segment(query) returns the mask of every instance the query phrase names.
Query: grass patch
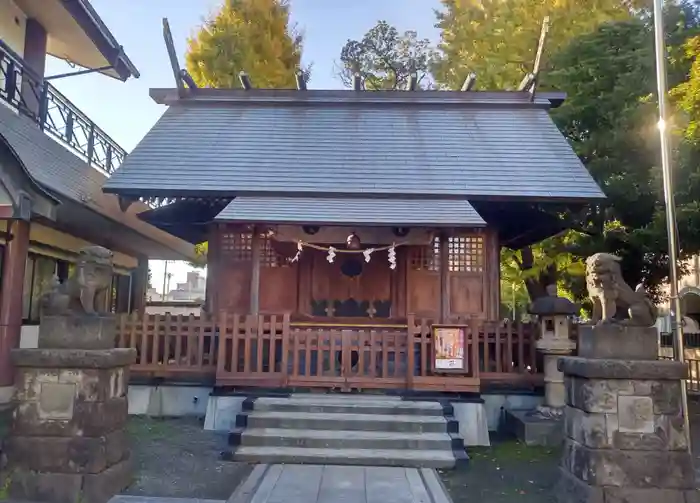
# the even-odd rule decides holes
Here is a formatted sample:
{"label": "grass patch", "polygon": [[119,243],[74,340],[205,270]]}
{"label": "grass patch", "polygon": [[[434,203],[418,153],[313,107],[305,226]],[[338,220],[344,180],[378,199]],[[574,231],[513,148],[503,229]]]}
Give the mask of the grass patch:
{"label": "grass patch", "polygon": [[130,416],[127,422],[126,428],[128,433],[135,442],[154,440],[162,440],[170,437],[177,432],[176,423],[167,419],[151,418],[143,416]]}
{"label": "grass patch", "polygon": [[537,462],[551,460],[558,457],[561,453],[559,448],[536,446],[528,446],[523,443],[516,440],[494,442],[491,447],[473,447],[468,449],[468,454],[473,462],[478,463],[483,461],[501,463],[510,461],[529,462]]}

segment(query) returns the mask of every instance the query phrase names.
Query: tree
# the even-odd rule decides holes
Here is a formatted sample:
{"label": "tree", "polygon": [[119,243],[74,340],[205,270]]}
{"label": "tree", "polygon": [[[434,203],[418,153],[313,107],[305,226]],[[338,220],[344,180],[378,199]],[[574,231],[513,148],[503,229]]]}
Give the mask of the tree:
{"label": "tree", "polygon": [[300,68],[303,42],[303,36],[290,24],[288,0],[226,0],[220,10],[204,23],[195,37],[189,39],[186,60],[187,69],[199,87],[228,88],[240,87],[239,73],[245,70],[254,86],[261,88],[295,88],[295,71]]}
{"label": "tree", "polygon": [[468,74],[474,72],[477,76],[477,89],[514,89],[526,74],[531,71],[544,17],[550,16],[550,28],[547,38],[547,48],[553,49],[564,47],[575,37],[592,31],[605,22],[631,18],[630,10],[626,5],[638,7],[648,2],[615,0],[463,0],[442,0],[442,10],[436,12],[438,21],[437,26],[442,30],[439,51],[433,70],[436,81],[443,86],[452,89],[459,89]]}
{"label": "tree", "polygon": [[[647,17],[603,25],[593,32],[579,37],[551,58],[551,71],[544,76],[542,84],[566,91],[569,99],[553,113],[554,119],[590,172],[608,196],[608,201],[576,216],[574,226],[582,232],[560,248],[580,259],[597,251],[614,253],[622,258],[623,275],[632,286],[642,281],[653,296],[659,296],[659,287],[666,278],[668,269],[667,240],[660,163],[655,92],[655,65],[652,27]],[[687,58],[677,56],[687,39],[698,33],[698,19],[695,11],[682,3],[669,6],[666,18],[672,65],[669,72],[669,85],[682,87],[690,66]],[[700,251],[700,240],[687,230],[700,228],[700,215],[696,201],[700,200],[700,183],[684,183],[677,194],[682,257]],[[674,161],[684,180],[698,180],[700,161],[697,151],[678,133],[674,138]],[[582,284],[571,286],[580,298],[584,291]]]}
{"label": "tree", "polygon": [[419,86],[424,88],[432,85],[429,70],[435,53],[428,39],[419,39],[416,31],[407,31],[402,34],[394,27],[381,20],[365,34],[361,40],[348,40],[340,52],[341,67],[338,73],[340,79],[346,87],[352,87],[354,75],[357,71],[361,76],[366,90],[385,90],[405,88],[412,73],[416,72]]}

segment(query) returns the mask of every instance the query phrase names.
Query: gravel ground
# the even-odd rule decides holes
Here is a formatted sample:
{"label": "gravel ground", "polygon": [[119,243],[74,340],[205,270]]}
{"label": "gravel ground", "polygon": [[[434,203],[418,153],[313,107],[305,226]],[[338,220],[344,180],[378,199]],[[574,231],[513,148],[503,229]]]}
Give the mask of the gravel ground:
{"label": "gravel ground", "polygon": [[136,466],[133,484],[123,493],[130,495],[227,500],[240,482],[246,478],[252,469],[249,464],[219,460],[220,452],[226,448],[227,438],[225,434],[203,431],[201,421],[195,418],[163,419],[152,419],[131,416],[128,423],[128,430],[131,436],[132,448]]}
{"label": "gravel ground", "polygon": [[454,502],[459,503],[548,503],[554,500],[550,497],[551,488],[556,481],[557,468],[559,461],[559,449],[551,449],[536,447],[527,447],[513,440],[499,440],[493,439],[491,448],[470,448],[469,453],[471,460],[467,467],[453,470],[438,470],[441,477]]}
{"label": "gravel ground", "polygon": [[[550,503],[554,501],[551,494],[551,490],[557,480],[557,469],[560,459],[560,449],[550,449],[538,447],[528,447],[512,439],[492,438],[492,448],[468,448],[471,461],[467,467],[461,469],[445,471],[440,470],[440,475],[452,498],[455,503]],[[700,401],[694,396],[689,405],[691,421],[691,433],[696,470],[700,482]]]}

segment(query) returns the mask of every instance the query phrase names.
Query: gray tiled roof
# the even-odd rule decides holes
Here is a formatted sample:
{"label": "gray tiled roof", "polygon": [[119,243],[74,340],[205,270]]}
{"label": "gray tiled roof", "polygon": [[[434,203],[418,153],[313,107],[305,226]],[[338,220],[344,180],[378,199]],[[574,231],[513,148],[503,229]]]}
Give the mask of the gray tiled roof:
{"label": "gray tiled roof", "polygon": [[15,151],[26,167],[33,179],[41,185],[57,194],[78,202],[83,202],[92,194],[99,191],[107,177],[70,152],[64,147],[41,131],[33,121],[26,117],[15,113],[5,106],[0,105],[0,133]]}
{"label": "gray tiled roof", "polygon": [[485,222],[466,200],[446,199],[428,200],[420,199],[354,198],[262,197],[250,197],[242,196],[236,198],[217,215],[216,220],[227,221],[284,223],[335,224],[396,225],[467,226],[484,226]]}
{"label": "gray tiled roof", "polygon": [[585,199],[602,198],[603,194],[552,121],[544,104],[510,101],[480,103],[428,100],[418,103],[350,102],[354,92],[348,91],[347,98],[338,102],[312,102],[302,91],[298,102],[276,99],[272,102],[195,100],[171,106],[106,184],[106,191],[134,195],[177,195],[208,194],[230,195],[276,193],[318,194],[455,196],[476,197]]}

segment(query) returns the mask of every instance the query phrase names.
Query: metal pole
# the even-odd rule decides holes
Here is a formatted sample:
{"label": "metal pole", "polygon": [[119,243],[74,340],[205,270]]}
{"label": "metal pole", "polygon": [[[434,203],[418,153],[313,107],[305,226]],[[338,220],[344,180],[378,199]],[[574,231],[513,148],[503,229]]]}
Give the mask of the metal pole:
{"label": "metal pole", "polygon": [[[666,55],[665,36],[663,18],[663,0],[654,0],[654,22],[656,63],[659,110],[659,126],[664,194],[665,201],[668,242],[670,295],[671,318],[674,337],[674,358],[681,363],[685,362],[681,307],[678,292],[678,250],[676,226],[676,211],[674,198],[670,146],[668,136],[668,106],[667,97],[668,93],[666,63]],[[690,431],[688,411],[687,390],[685,383],[681,388],[682,408],[685,432],[687,437],[688,451],[691,451],[690,440]]]}

